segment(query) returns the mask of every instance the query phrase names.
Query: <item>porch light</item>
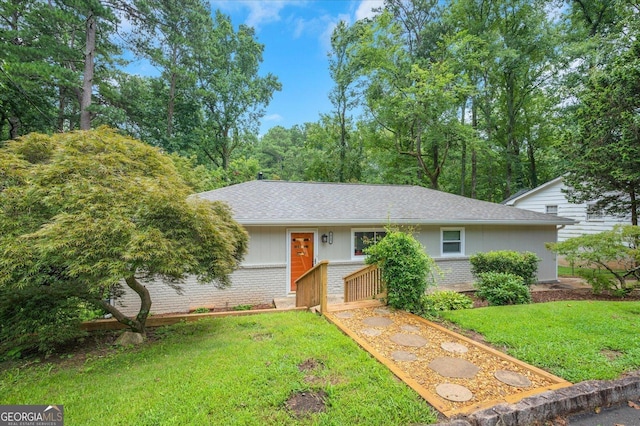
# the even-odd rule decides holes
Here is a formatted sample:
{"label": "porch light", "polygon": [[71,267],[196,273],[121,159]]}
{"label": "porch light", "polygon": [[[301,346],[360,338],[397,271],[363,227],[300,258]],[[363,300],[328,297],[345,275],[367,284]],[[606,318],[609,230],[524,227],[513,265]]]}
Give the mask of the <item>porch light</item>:
{"label": "porch light", "polygon": [[326,243],[328,242],[328,238],[327,234],[323,234],[321,237],[321,239],[322,243]]}

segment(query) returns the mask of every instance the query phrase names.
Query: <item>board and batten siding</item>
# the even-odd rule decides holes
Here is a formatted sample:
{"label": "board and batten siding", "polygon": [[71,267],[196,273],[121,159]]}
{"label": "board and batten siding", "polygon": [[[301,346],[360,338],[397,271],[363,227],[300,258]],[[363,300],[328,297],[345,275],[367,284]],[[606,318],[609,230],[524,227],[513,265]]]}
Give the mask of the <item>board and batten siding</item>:
{"label": "board and batten siding", "polygon": [[588,208],[588,203],[570,203],[567,199],[563,191],[566,187],[560,177],[543,185],[517,198],[511,202],[507,202],[507,205],[511,205],[517,208],[543,213],[547,213],[547,206],[557,206],[557,216],[575,220],[576,224],[563,227],[558,229],[558,241],[560,242],[570,238],[588,234],[594,234],[612,229],[614,225],[622,223],[630,223],[630,221],[619,218],[609,216],[605,216],[597,218],[588,218],[587,212]]}

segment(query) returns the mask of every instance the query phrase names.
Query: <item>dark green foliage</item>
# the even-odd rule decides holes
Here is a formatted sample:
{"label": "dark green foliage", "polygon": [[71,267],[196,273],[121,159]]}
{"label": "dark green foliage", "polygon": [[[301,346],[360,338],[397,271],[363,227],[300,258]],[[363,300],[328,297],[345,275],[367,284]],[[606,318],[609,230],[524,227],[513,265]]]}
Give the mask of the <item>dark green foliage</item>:
{"label": "dark green foliage", "polygon": [[427,254],[419,242],[410,234],[396,230],[387,229],[387,234],[381,241],[365,249],[367,264],[375,264],[382,270],[382,278],[386,285],[389,306],[411,312],[417,312],[421,310],[421,300],[427,287],[436,285],[433,276],[436,266],[434,261]]}
{"label": "dark green foliage", "polygon": [[475,284],[477,296],[488,301],[490,305],[502,305],[525,304],[531,302],[531,296],[529,287],[525,285],[522,278],[514,274],[498,272],[485,272],[478,275],[479,279]]}
{"label": "dark green foliage", "polygon": [[465,309],[469,309],[473,307],[473,303],[472,299],[465,295],[451,290],[444,290],[425,295],[423,298],[422,303],[424,309],[429,312],[434,311],[441,311]]}
{"label": "dark green foliage", "polygon": [[57,348],[87,334],[79,326],[82,320],[94,318],[102,312],[98,309],[94,309],[73,295],[69,288],[59,285],[39,285],[27,287],[21,289],[0,287],[0,359],[7,359],[18,358],[28,352],[37,352],[48,354],[52,352]]}
{"label": "dark green foliage", "polygon": [[574,124],[567,133],[560,152],[569,165],[563,179],[568,186],[567,197],[572,202],[578,203],[595,201],[594,210],[607,214],[629,219],[630,224],[637,225],[640,211],[638,192],[640,185],[640,134],[638,130],[640,103],[640,42],[635,35],[634,41],[626,51],[616,51],[614,59],[601,68],[595,68],[590,72],[584,88],[578,95],[579,104],[574,114]]}
{"label": "dark green foliage", "polygon": [[529,252],[520,252],[503,250],[501,251],[494,251],[483,253],[476,253],[470,257],[470,262],[472,266],[471,273],[478,278],[482,273],[491,272],[497,272],[513,274],[522,278],[525,285],[531,285],[536,283],[538,263],[540,260],[536,254]]}

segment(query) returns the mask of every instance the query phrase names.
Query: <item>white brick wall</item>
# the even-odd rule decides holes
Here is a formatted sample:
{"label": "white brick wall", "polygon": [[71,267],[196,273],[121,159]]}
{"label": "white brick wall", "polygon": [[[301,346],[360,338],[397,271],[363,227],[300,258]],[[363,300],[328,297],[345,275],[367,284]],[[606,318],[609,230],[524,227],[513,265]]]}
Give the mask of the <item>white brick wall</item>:
{"label": "white brick wall", "polygon": [[471,273],[471,266],[468,257],[461,257],[457,258],[447,258],[435,259],[436,263],[443,274],[442,276],[436,276],[436,281],[439,287],[443,287],[452,286],[458,284],[463,284],[472,283],[474,279]]}
{"label": "white brick wall", "polygon": [[[189,277],[182,286],[182,294],[178,294],[174,289],[160,281],[155,281],[144,284],[150,292],[152,301],[151,312],[156,314],[180,312],[186,312],[200,307],[213,308],[229,308],[244,304],[251,304],[272,303],[274,297],[286,296],[286,265],[276,265],[274,266],[250,267],[240,268],[231,275],[233,285],[225,289],[218,289],[212,284],[199,284],[194,277]],[[125,294],[114,303],[125,315],[134,315],[139,311],[140,303],[138,295],[125,286]]]}
{"label": "white brick wall", "polygon": [[[233,285],[226,289],[218,289],[212,284],[199,284],[194,277],[189,277],[182,286],[182,294],[178,294],[174,289],[160,281],[155,281],[145,284],[151,294],[152,303],[151,312],[155,314],[185,312],[201,307],[212,308],[230,308],[238,305],[272,303],[274,298],[288,296],[288,280],[286,274],[286,265],[257,265],[242,267],[231,275]],[[443,273],[443,277],[437,277],[438,285],[444,287],[462,283],[471,283],[473,279],[468,258],[438,259],[436,261]],[[363,267],[364,263],[360,261],[348,261],[344,262],[330,262],[328,268],[328,294],[344,294],[343,277]],[[125,315],[136,315],[140,305],[139,296],[125,286],[125,294],[114,303]]]}

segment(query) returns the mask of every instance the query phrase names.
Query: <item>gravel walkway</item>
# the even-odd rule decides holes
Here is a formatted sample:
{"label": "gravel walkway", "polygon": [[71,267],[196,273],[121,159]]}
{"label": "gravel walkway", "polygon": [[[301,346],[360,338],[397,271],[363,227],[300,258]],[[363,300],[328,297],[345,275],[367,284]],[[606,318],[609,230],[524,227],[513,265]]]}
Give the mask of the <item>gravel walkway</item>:
{"label": "gravel walkway", "polygon": [[394,311],[384,307],[368,307],[328,313],[327,318],[339,327],[422,396],[439,411],[448,417],[456,414],[467,413],[503,402],[513,403],[533,394],[572,385],[569,382],[506,355],[502,353],[417,316],[401,311]]}

